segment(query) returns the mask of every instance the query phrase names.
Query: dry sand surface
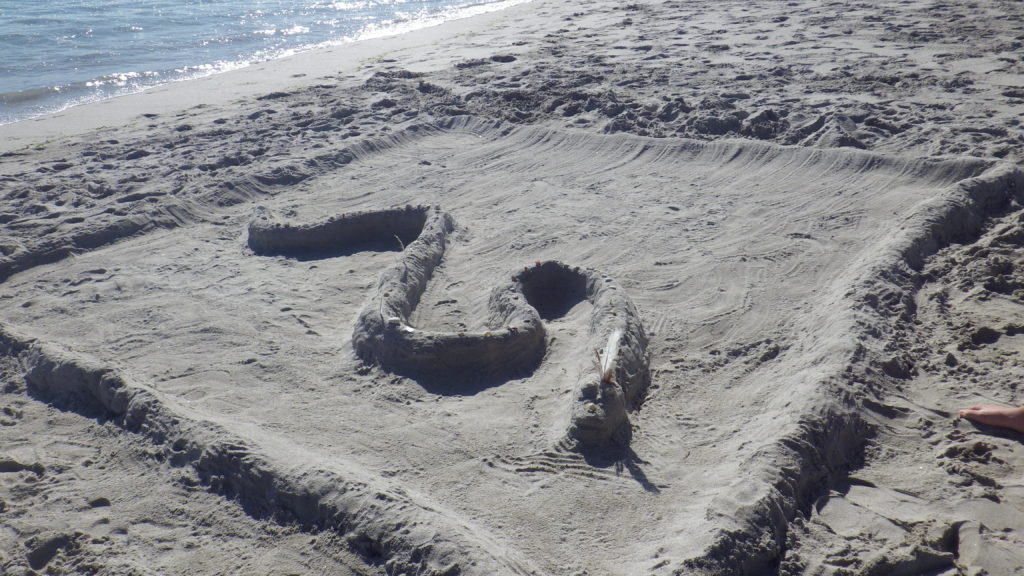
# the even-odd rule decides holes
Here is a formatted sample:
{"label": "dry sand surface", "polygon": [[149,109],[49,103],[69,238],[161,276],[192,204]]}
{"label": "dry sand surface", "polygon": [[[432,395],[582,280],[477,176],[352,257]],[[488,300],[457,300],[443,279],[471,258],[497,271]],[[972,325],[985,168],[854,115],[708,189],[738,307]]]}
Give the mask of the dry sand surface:
{"label": "dry sand surface", "polygon": [[958,421],[956,409],[979,403],[1024,404],[1024,128],[1024,2],[636,2],[536,2],[396,38],[328,49],[0,128],[0,572],[7,574],[129,574],[974,575],[1024,574],[1024,447],[1021,434]]}

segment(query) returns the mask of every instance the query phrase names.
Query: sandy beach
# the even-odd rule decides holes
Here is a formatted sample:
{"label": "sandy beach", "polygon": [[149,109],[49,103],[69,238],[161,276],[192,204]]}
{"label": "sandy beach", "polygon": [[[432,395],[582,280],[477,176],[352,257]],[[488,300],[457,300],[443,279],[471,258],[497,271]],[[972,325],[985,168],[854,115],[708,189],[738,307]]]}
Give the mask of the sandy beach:
{"label": "sandy beach", "polygon": [[539,0],[397,36],[319,50],[0,127],[0,570],[3,574],[718,575],[1010,575],[1024,572],[1024,446],[1021,434],[959,419],[958,410],[976,404],[1024,405],[1024,2],[638,2]]}

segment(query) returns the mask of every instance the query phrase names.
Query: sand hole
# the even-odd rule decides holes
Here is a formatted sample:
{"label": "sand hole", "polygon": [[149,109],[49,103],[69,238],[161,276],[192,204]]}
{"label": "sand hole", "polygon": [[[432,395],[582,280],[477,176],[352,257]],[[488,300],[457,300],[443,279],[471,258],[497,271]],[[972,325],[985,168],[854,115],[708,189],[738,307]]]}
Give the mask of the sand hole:
{"label": "sand hole", "polygon": [[573,269],[559,263],[548,261],[524,271],[520,276],[523,294],[529,304],[535,308],[542,319],[548,321],[562,318],[575,306],[588,298],[588,277],[577,268]]}

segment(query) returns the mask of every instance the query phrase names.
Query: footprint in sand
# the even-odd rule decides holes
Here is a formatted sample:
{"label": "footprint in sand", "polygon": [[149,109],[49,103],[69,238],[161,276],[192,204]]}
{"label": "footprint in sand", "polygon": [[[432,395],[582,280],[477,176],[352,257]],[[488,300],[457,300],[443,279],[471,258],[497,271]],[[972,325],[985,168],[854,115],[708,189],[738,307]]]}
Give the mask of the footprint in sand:
{"label": "footprint in sand", "polygon": [[409,206],[401,208],[345,214],[312,224],[281,223],[265,209],[259,209],[249,225],[248,244],[256,254],[311,258],[338,256],[369,249],[386,250],[398,246],[403,249],[393,265],[381,272],[377,288],[357,318],[352,340],[357,355],[364,361],[410,377],[475,374],[501,378],[531,372],[542,362],[548,346],[544,321],[560,317],[576,303],[587,299],[593,307],[587,348],[580,353],[596,354],[593,368],[585,371],[577,383],[567,436],[581,447],[601,446],[613,440],[622,443],[629,438],[628,411],[639,403],[650,381],[648,341],[634,304],[610,277],[593,270],[555,261],[537,262],[510,275],[510,280],[492,289],[486,332],[453,332],[422,330],[408,322],[437,266],[442,262],[455,223],[450,215],[435,207]]}

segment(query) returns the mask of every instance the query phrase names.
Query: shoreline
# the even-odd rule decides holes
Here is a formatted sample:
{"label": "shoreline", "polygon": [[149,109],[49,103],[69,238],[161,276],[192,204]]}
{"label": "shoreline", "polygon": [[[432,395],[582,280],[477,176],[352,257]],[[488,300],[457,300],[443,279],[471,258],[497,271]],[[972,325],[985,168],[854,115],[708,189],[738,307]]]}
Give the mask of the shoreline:
{"label": "shoreline", "polygon": [[179,114],[196,107],[220,108],[239,100],[249,100],[271,92],[297,90],[344,75],[350,76],[352,82],[358,81],[360,68],[367,62],[382,58],[389,53],[409,51],[497,25],[503,20],[514,17],[513,13],[502,15],[506,11],[523,10],[536,0],[530,0],[489,11],[406,31],[333,45],[315,47],[298,53],[248,65],[241,68],[197,78],[169,82],[128,94],[70,107],[60,111],[7,124],[0,125],[0,153],[31,145],[35,141],[74,136],[105,127],[125,125],[145,114],[169,115]]}
{"label": "shoreline", "polygon": [[[13,437],[0,492],[18,535],[0,533],[0,568],[71,569],[83,560],[118,571],[131,555],[167,573],[188,573],[191,551],[210,548],[230,571],[318,573],[314,563],[340,562],[339,573],[714,575],[771,572],[783,576],[1010,573],[1024,562],[1024,446],[1017,437],[958,421],[954,409],[984,400],[1024,404],[1018,382],[1024,345],[1024,129],[1016,113],[1024,95],[1024,64],[1006,38],[1024,37],[1024,10],[991,1],[971,8],[916,0],[897,6],[695,2],[630,4],[593,0],[574,6],[539,0],[346,49],[332,48],[76,109],[38,121],[36,131],[0,129],[0,221],[2,432]],[[175,492],[207,496],[168,510],[120,496],[140,489],[142,476]],[[48,439],[73,436],[83,444],[42,450]],[[277,533],[287,537],[280,556],[266,553]],[[206,518],[208,532],[192,534],[194,517]],[[285,247],[266,254],[260,239]]]}
{"label": "shoreline", "polygon": [[[383,27],[377,24],[368,25],[360,32],[292,47],[257,51],[249,56],[250,59],[220,60],[209,62],[167,64],[170,68],[155,70],[140,70],[116,72],[92,78],[45,86],[30,87],[6,94],[17,101],[19,97],[39,93],[59,93],[100,84],[108,84],[119,78],[123,83],[132,78],[171,77],[160,82],[128,86],[119,83],[121,89],[117,89],[63,102],[57,101],[51,106],[39,106],[37,111],[13,121],[4,120],[0,126],[44,117],[61,113],[71,108],[135,94],[170,84],[195,80],[311,52],[330,48],[347,46],[368,40],[390,38],[455,21],[491,13],[526,3],[531,0],[491,0],[448,9],[440,13],[411,20],[398,19]],[[269,31],[261,30],[260,35]],[[196,72],[186,73],[187,69]]]}

